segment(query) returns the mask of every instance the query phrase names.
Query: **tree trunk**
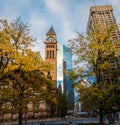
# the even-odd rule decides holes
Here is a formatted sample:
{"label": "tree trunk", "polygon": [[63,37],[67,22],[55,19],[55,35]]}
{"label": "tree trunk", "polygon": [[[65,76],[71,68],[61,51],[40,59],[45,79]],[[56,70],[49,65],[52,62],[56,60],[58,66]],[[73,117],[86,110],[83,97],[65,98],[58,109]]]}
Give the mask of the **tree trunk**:
{"label": "tree trunk", "polygon": [[22,125],[22,119],[23,121],[22,116],[22,104],[23,94],[21,92],[19,95],[19,125]]}
{"label": "tree trunk", "polygon": [[22,111],[20,106],[19,111],[19,125],[22,125]]}
{"label": "tree trunk", "polygon": [[103,117],[104,119],[103,113],[103,109],[101,108],[99,108],[99,119],[100,125],[104,125],[104,124]]}

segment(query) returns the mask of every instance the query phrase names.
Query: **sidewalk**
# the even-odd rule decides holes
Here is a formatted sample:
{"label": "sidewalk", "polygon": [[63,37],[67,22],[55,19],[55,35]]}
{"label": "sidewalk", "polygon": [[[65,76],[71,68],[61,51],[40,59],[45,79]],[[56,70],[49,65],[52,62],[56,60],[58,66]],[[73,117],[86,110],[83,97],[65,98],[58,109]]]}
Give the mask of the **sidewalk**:
{"label": "sidewalk", "polygon": [[115,125],[120,125],[120,121],[115,121]]}

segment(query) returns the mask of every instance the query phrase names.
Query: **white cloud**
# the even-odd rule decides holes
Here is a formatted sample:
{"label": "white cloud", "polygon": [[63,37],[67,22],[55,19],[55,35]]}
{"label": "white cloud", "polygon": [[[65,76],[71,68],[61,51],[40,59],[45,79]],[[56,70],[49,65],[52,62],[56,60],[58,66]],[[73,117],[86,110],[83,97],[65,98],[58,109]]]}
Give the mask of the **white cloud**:
{"label": "white cloud", "polygon": [[47,24],[46,20],[42,17],[38,11],[33,11],[30,16],[30,17],[29,21],[31,25],[32,25],[34,29],[33,30],[43,31]]}
{"label": "white cloud", "polygon": [[49,0],[45,0],[45,3],[46,7],[51,14],[54,14],[58,16],[58,17],[62,17],[63,18],[66,14],[66,6],[64,5],[66,5],[64,0],[51,0],[47,1]]}
{"label": "white cloud", "polygon": [[120,4],[120,0],[111,0],[110,4],[111,3],[114,7],[114,5],[119,5]]}
{"label": "white cloud", "polygon": [[71,14],[70,12],[69,14],[69,5],[68,1],[62,0],[45,0],[45,4],[48,12],[52,15],[53,18],[58,18],[60,23],[61,24],[57,24],[62,26],[61,27],[60,31],[61,35],[60,37],[65,41],[62,42],[64,42],[68,41],[66,40],[70,38],[72,31],[71,24],[71,20],[69,18]]}
{"label": "white cloud", "polygon": [[40,52],[43,58],[44,52],[44,50],[45,46],[43,42],[43,41],[45,38],[45,34],[43,33],[47,32],[45,30],[47,26],[46,18],[45,20],[42,15],[37,11],[33,11],[30,16],[29,21],[29,22],[32,26],[31,28],[32,34],[34,34],[36,38],[37,36],[37,44],[35,44],[34,51],[40,51]]}

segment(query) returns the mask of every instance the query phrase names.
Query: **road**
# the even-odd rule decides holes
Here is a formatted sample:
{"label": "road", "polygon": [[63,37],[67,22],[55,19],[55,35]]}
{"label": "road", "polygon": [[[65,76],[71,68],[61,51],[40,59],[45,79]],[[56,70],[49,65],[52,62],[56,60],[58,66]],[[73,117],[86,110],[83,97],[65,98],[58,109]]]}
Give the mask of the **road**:
{"label": "road", "polygon": [[[53,119],[38,121],[39,120],[29,121],[25,122],[27,123],[23,122],[23,125],[40,125],[40,123],[44,123],[42,124],[46,125],[61,124],[69,124],[70,122],[75,123],[85,123],[94,122],[92,123],[97,122],[98,122],[98,118],[74,118],[70,119],[66,119],[62,120],[54,119],[53,121]],[[12,123],[4,123],[0,125],[18,125],[18,123],[16,122]]]}
{"label": "road", "polygon": [[[62,124],[70,124],[71,121],[73,124],[82,123],[98,123],[99,122],[98,118],[74,118],[70,119],[63,119],[65,120],[51,119],[39,121],[37,120],[32,121],[31,119],[31,121],[27,121],[26,124],[24,121],[23,125],[47,125]],[[15,122],[13,123],[8,123],[0,124],[1,125],[18,125],[17,121],[15,124]],[[114,125],[120,125],[120,122],[116,122],[116,124]]]}
{"label": "road", "polygon": [[98,119],[96,118],[78,118],[80,119],[76,118],[78,119],[75,118],[73,119],[60,120],[50,121],[45,121],[44,123],[45,125],[52,124],[69,124],[70,122],[75,123],[85,123],[94,122],[98,122]]}

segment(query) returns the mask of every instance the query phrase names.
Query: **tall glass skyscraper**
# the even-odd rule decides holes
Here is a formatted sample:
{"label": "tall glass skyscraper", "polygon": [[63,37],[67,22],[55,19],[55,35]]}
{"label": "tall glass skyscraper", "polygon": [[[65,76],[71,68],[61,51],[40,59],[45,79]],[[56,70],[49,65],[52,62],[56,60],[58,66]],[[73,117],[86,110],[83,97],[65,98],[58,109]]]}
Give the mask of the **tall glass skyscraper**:
{"label": "tall glass skyscraper", "polygon": [[72,57],[70,48],[69,48],[66,46],[62,44],[58,44],[57,47],[58,51],[57,52],[57,83],[58,91],[62,91],[62,93],[65,93],[67,101],[68,101],[69,109],[73,109],[74,107],[74,88],[73,90],[72,85],[73,81],[71,80],[69,75],[64,72],[65,70],[70,71],[72,71]]}

